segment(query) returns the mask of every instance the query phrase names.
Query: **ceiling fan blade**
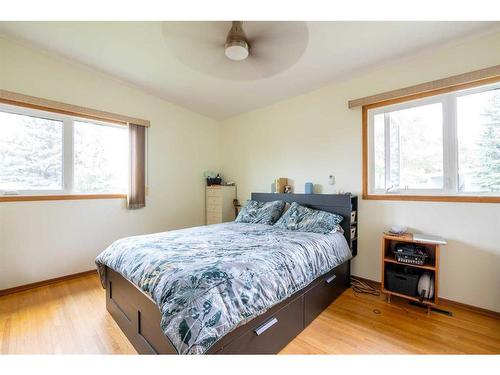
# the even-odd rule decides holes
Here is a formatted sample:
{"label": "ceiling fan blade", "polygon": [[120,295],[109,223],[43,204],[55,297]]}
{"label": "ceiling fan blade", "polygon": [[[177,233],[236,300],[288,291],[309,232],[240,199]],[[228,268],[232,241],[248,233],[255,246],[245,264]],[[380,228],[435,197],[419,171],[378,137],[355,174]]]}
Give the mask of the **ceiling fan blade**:
{"label": "ceiling fan blade", "polygon": [[269,34],[259,38],[250,43],[250,55],[249,59],[259,72],[266,72],[268,76],[284,70],[300,59],[305,50],[308,40],[308,35],[307,28],[304,33],[304,25],[297,23],[282,23],[278,22],[272,27],[267,27],[266,30]]}
{"label": "ceiling fan blade", "polygon": [[164,22],[162,26],[162,32],[167,46],[181,62],[200,72],[206,72],[210,67],[215,65],[219,58],[224,55],[224,43],[229,23],[223,22]]}
{"label": "ceiling fan blade", "polygon": [[258,61],[253,60],[253,61],[249,60],[248,62],[249,68],[248,67],[249,72],[251,70],[254,78],[252,79],[263,79],[269,76],[269,72],[272,71],[276,71],[274,70],[276,69],[269,64],[273,64],[269,61],[264,62]]}
{"label": "ceiling fan blade", "polygon": [[250,44],[258,44],[263,42],[286,43],[294,42],[298,40],[302,40],[305,35],[308,38],[307,26],[302,22],[289,22],[278,21],[274,22],[262,22],[266,24],[261,25],[259,21],[248,25],[252,26],[247,34],[247,39]]}
{"label": "ceiling fan blade", "polygon": [[218,46],[224,46],[225,39],[228,29],[225,22],[209,22],[201,21],[197,22],[179,21],[173,22],[163,22],[162,28],[162,32],[167,42],[178,44],[179,43],[190,43],[190,46],[202,47],[207,46],[213,47]]}

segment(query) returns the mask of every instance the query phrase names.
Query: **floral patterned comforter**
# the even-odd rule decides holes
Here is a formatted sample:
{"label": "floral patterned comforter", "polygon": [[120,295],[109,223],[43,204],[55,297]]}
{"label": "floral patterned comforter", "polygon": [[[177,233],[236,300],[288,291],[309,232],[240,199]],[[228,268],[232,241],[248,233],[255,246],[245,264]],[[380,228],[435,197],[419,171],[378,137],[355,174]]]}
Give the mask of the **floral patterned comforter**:
{"label": "floral patterned comforter", "polygon": [[97,257],[96,261],[103,286],[105,285],[105,265],[117,271],[151,297],[159,307],[162,315],[161,328],[178,352],[182,354],[201,354],[208,350],[215,342],[234,329],[261,314],[331,269],[351,258],[351,253],[346,240],[341,233],[324,234],[290,231],[268,225],[231,222],[126,238],[116,241]]}

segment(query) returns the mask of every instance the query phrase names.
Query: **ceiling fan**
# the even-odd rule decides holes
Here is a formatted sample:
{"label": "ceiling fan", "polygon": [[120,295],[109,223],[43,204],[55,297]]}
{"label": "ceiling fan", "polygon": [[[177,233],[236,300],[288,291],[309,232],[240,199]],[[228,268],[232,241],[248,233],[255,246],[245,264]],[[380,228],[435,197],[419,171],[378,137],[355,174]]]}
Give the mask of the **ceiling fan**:
{"label": "ceiling fan", "polygon": [[232,21],[232,26],[228,33],[226,40],[225,47],[225,54],[228,59],[235,61],[239,61],[243,60],[247,58],[249,54],[249,45],[245,34],[243,30],[243,21]]}
{"label": "ceiling fan", "polygon": [[163,25],[163,33],[167,46],[178,60],[185,65],[199,72],[222,79],[241,80],[249,80],[265,78],[281,72],[296,63],[305,51],[309,37],[307,23],[300,21],[198,21],[194,22],[178,21],[165,21]]}

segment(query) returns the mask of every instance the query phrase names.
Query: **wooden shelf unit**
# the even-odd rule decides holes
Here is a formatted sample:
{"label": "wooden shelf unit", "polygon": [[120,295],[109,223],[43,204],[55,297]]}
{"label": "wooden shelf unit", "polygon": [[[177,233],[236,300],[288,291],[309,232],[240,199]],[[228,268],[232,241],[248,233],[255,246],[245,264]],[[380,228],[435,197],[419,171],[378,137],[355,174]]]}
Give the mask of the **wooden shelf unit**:
{"label": "wooden shelf unit", "polygon": [[[390,304],[391,296],[401,297],[413,301],[422,303],[428,306],[428,312],[430,312],[430,307],[438,304],[439,280],[439,269],[440,245],[434,243],[417,241],[413,240],[413,236],[411,233],[403,236],[395,236],[384,233],[382,237],[381,252],[382,250],[382,292],[387,295],[387,300]],[[425,299],[421,301],[418,297],[408,295],[391,291],[386,289],[386,284],[385,275],[387,267],[394,264],[406,267],[410,267],[424,271],[431,272],[434,277],[434,295],[432,299]],[[424,265],[418,265],[398,262],[395,257],[392,251],[398,243],[411,243],[421,245],[425,247],[429,255]]]}

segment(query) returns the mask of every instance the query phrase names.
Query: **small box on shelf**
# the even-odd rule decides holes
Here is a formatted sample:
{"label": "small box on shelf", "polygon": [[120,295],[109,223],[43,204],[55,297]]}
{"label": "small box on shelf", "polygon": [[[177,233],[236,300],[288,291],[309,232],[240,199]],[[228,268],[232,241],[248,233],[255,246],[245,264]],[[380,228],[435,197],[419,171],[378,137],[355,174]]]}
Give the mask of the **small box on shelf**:
{"label": "small box on shelf", "polygon": [[385,288],[390,291],[406,295],[413,297],[417,297],[417,287],[420,274],[418,271],[410,267],[403,267],[395,265],[386,267],[386,271],[385,280],[386,278]]}

